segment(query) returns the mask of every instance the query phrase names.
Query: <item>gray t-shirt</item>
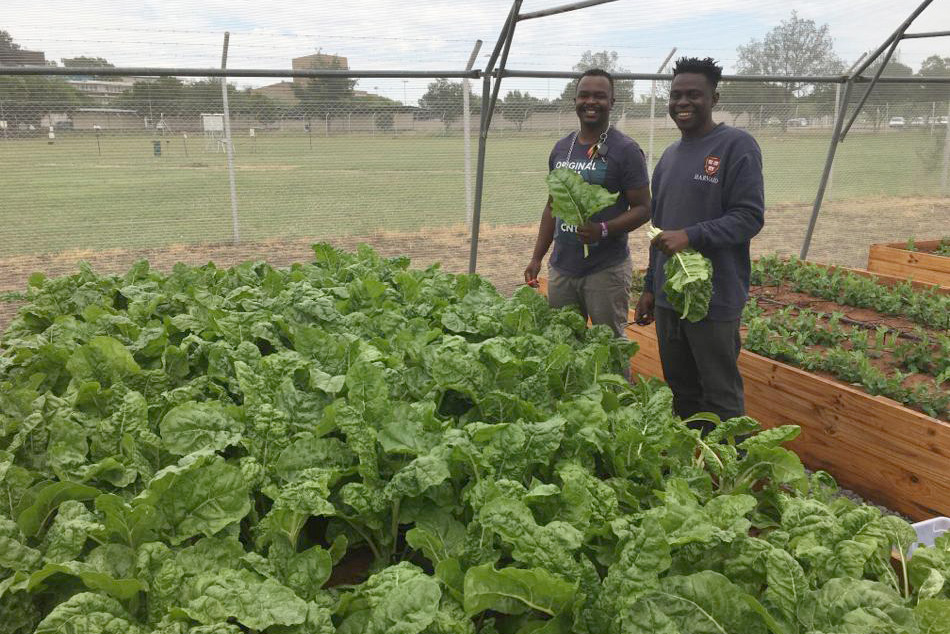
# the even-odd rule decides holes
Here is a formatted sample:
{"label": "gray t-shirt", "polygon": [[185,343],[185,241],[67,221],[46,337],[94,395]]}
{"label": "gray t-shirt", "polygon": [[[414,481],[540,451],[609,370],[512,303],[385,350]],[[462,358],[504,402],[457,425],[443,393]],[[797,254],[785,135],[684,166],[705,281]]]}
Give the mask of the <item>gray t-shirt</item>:
{"label": "gray t-shirt", "polygon": [[[606,156],[589,159],[587,155],[590,145],[577,141],[568,156],[575,133],[571,133],[556,143],[549,157],[549,171],[562,166],[576,170],[589,183],[601,185],[611,192],[621,192],[617,203],[599,212],[592,217],[593,223],[611,220],[627,210],[630,204],[624,194],[626,190],[646,187],[649,183],[643,151],[634,140],[612,127],[608,131],[606,139],[607,151]],[[554,247],[550,263],[559,273],[574,277],[585,276],[621,262],[629,255],[627,232],[613,234],[597,243],[589,245],[589,256],[585,258],[583,252],[583,244],[576,235],[576,226],[565,223],[555,217]]]}
{"label": "gray t-shirt", "polygon": [[[653,172],[652,183],[652,219],[654,226],[667,230],[685,229],[692,247],[710,259],[713,266],[713,292],[707,318],[713,320],[738,320],[747,299],[750,276],[750,241],[764,225],[764,189],[761,151],[755,139],[745,131],[720,124],[704,136],[697,139],[681,139],[667,148]],[[664,265],[668,257],[651,247],[645,288],[655,293],[657,306],[672,308],[663,290],[665,282]]]}

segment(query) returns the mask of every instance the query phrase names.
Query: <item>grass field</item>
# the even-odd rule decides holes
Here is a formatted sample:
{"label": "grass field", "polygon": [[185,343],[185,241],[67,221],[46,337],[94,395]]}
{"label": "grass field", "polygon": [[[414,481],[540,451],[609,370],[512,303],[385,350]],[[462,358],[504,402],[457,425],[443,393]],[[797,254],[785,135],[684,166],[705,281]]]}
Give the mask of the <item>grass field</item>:
{"label": "grass field", "polygon": [[[94,135],[67,132],[50,145],[45,139],[0,140],[0,173],[4,184],[0,207],[0,256],[80,249],[141,248],[191,242],[225,242],[231,238],[231,208],[225,154],[207,150],[201,137],[184,141],[179,135],[164,142],[161,157],[153,157],[151,137],[102,135],[100,156]],[[259,240],[275,237],[360,235],[374,231],[411,231],[425,227],[458,225],[466,221],[462,138],[458,137],[308,136],[239,136],[235,133],[239,219],[242,239]],[[852,135],[839,149],[831,195],[834,200],[939,195],[939,155],[934,138],[925,133],[906,131]],[[556,135],[545,136],[493,135],[489,138],[482,222],[489,224],[523,224],[536,222],[545,196],[546,159]],[[768,204],[812,202],[828,146],[827,131],[795,131],[784,134],[762,133],[758,138],[764,153]],[[673,139],[671,131],[659,131],[655,140],[656,155]],[[645,147],[647,136],[633,132]],[[474,138],[472,166],[478,145]]]}

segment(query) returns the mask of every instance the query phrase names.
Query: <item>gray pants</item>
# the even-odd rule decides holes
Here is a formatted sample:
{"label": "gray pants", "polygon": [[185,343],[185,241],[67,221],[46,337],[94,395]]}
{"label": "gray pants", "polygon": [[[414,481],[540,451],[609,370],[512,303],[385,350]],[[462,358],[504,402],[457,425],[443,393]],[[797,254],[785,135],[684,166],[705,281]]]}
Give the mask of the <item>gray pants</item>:
{"label": "gray pants", "polygon": [[660,356],[665,379],[674,394],[673,407],[677,415],[684,419],[698,412],[713,412],[724,420],[744,414],[743,381],[736,364],[741,347],[739,321],[717,321],[705,320],[694,323],[681,319],[676,311],[658,306],[654,309]]}
{"label": "gray pants", "polygon": [[585,276],[573,277],[559,273],[553,267],[549,267],[548,296],[549,305],[554,309],[577,304],[585,319],[589,318],[594,325],[602,324],[611,327],[617,337],[624,338],[626,325],[628,321],[630,285],[632,280],[632,261],[628,258],[618,264]]}

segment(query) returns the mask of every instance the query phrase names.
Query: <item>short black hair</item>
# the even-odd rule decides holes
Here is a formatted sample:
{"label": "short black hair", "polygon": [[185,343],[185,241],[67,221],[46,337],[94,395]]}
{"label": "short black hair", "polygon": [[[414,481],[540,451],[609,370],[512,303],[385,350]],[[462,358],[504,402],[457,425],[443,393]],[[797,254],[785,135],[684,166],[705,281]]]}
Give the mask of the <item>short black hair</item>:
{"label": "short black hair", "polygon": [[592,68],[584,71],[577,81],[575,88],[576,93],[576,88],[579,84],[581,79],[587,76],[593,76],[606,77],[609,83],[612,97],[614,93],[614,81],[611,73],[603,69],[597,68]]}
{"label": "short black hair", "polygon": [[705,76],[715,90],[722,77],[722,67],[718,65],[714,59],[710,57],[701,59],[694,57],[682,57],[677,60],[673,69],[673,76],[683,73],[692,73],[701,74]]}

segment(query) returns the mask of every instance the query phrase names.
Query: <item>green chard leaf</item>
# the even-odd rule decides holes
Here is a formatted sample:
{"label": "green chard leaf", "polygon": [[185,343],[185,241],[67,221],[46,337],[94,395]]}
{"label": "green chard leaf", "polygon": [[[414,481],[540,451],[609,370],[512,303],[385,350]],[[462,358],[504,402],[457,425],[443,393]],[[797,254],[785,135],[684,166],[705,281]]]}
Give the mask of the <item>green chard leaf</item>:
{"label": "green chard leaf", "polygon": [[144,634],[144,630],[135,622],[118,601],[112,598],[98,594],[85,592],[74,595],[54,608],[37,627],[34,634],[61,634],[74,632],[78,634]]}
{"label": "green chard leaf", "polygon": [[163,418],[159,426],[165,449],[175,455],[181,456],[205,449],[220,451],[231,445],[236,445],[241,439],[242,426],[227,414],[223,406],[217,402],[188,402],[171,409]]}
{"label": "green chard leaf", "polygon": [[708,313],[713,288],[712,281],[713,273],[711,261],[695,250],[687,249],[676,254],[668,259],[664,266],[666,278],[664,288],[667,298],[683,319],[693,322],[697,322],[705,318]]}
{"label": "green chard leaf", "polygon": [[198,534],[210,536],[229,525],[242,519],[250,509],[250,499],[240,469],[227,463],[220,456],[200,452],[183,457],[177,465],[167,467],[158,472],[146,488],[133,502],[133,507],[145,504],[155,507],[160,516],[165,530],[171,543],[176,545]]}
{"label": "green chard leaf", "polygon": [[615,193],[611,193],[599,185],[587,183],[580,174],[569,168],[563,167],[551,171],[547,177],[548,190],[552,200],[552,214],[567,223],[580,226],[584,224],[595,214],[601,210],[617,202],[619,195]]}
{"label": "green chard leaf", "polygon": [[467,616],[474,616],[486,610],[492,610],[506,614],[522,614],[529,611],[535,611],[551,616],[555,616],[571,609],[576,598],[577,586],[541,568],[526,569],[510,568],[496,570],[491,563],[471,568],[465,573],[464,584],[464,606]]}
{"label": "green chard leaf", "polygon": [[185,611],[188,616],[203,624],[211,625],[232,618],[247,627],[257,630],[262,630],[274,625],[296,625],[304,622],[308,613],[307,603],[295,595],[292,590],[271,579],[263,579],[249,571],[226,569],[200,575],[193,581],[191,592],[196,598],[190,601]]}

